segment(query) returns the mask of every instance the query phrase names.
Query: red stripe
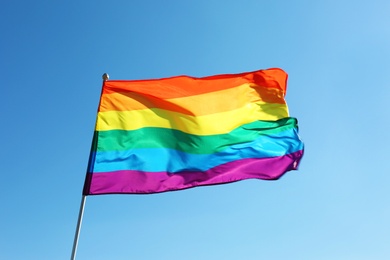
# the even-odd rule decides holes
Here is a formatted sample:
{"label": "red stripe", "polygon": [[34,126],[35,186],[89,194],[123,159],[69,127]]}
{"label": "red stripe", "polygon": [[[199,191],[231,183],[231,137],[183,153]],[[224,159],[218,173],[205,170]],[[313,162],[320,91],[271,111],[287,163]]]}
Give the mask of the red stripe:
{"label": "red stripe", "polygon": [[104,81],[103,94],[107,94],[119,92],[136,92],[154,96],[165,99],[183,97],[202,94],[226,89],[236,87],[245,83],[254,83],[257,85],[268,88],[276,88],[282,90],[283,93],[286,93],[287,74],[282,69],[269,69],[237,74],[227,74],[198,78],[187,76],[180,76],[168,78],[145,80],[119,81],[112,80]]}

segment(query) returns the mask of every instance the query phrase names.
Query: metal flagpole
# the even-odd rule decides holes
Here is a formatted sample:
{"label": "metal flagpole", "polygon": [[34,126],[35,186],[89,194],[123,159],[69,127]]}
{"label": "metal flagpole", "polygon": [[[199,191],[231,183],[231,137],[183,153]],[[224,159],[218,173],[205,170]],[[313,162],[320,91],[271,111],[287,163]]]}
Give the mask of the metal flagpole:
{"label": "metal flagpole", "polygon": [[81,227],[83,215],[86,198],[86,195],[83,195],[81,201],[81,202],[78,219],[75,235],[74,240],[72,252],[71,260],[75,260],[78,243],[79,235]]}
{"label": "metal flagpole", "polygon": [[[82,196],[79,213],[77,225],[74,240],[73,247],[72,251],[71,260],[75,260],[78,243],[79,237],[82,221],[84,210],[86,198],[86,195],[83,194]],[[102,75],[103,83],[109,79],[109,75],[106,73],[105,73]]]}

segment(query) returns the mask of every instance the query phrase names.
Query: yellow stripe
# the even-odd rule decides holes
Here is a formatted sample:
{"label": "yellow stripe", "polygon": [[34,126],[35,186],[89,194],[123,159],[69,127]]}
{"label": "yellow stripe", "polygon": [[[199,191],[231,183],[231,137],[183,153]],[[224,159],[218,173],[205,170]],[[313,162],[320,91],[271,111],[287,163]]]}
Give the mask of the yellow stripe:
{"label": "yellow stripe", "polygon": [[182,131],[187,133],[199,135],[207,135],[227,133],[241,125],[259,120],[264,120],[271,121],[281,119],[289,116],[287,106],[283,104],[255,103],[251,103],[243,107],[230,111],[215,114],[200,116],[191,116],[180,113],[157,109],[152,109],[128,111],[119,111],[99,112],[96,127],[96,131],[121,130],[133,130],[146,127],[153,127],[170,128]]}
{"label": "yellow stripe", "polygon": [[261,87],[254,84],[247,83],[236,87],[219,91],[185,97],[166,99],[162,98],[135,92],[123,92],[108,94],[103,94],[99,111],[101,112],[114,111],[126,111],[147,109],[158,108],[190,115],[197,116],[205,115],[234,110],[254,102],[261,102],[285,104],[285,102],[282,91],[278,89]]}

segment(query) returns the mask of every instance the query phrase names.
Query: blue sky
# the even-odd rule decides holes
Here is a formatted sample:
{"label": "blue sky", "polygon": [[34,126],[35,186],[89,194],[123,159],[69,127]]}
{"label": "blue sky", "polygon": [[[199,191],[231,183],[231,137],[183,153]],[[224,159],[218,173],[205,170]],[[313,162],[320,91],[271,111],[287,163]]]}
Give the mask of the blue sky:
{"label": "blue sky", "polygon": [[333,259],[390,259],[390,197],[389,134],[390,66],[390,1],[209,1],[38,1],[7,1],[0,10],[0,41],[1,101],[0,198],[0,259],[69,259],[71,251],[101,86],[101,75],[106,72],[114,79],[140,79],[166,77],[178,75],[204,76],[223,73],[236,73],[274,67],[283,68],[289,75],[287,99],[291,116],[298,117],[301,137],[305,143],[305,155],[298,171],[290,172],[278,181],[249,180],[230,184],[152,195],[107,195],[87,197],[85,212],[76,259]]}

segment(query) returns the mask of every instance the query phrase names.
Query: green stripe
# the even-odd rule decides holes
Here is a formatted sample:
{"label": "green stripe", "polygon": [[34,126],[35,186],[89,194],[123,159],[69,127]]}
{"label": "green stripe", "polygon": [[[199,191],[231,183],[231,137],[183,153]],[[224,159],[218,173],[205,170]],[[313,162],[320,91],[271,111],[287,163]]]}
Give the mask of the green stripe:
{"label": "green stripe", "polygon": [[261,135],[275,135],[281,132],[291,130],[297,127],[297,119],[289,117],[275,121],[256,121],[239,127],[227,134],[199,136],[186,133],[174,129],[158,128],[153,127],[127,131],[123,130],[98,131],[96,135],[98,138],[98,142],[94,142],[93,151],[121,151],[140,148],[170,148],[189,153],[200,154],[205,154],[219,152],[233,144],[236,144],[253,141]]}

